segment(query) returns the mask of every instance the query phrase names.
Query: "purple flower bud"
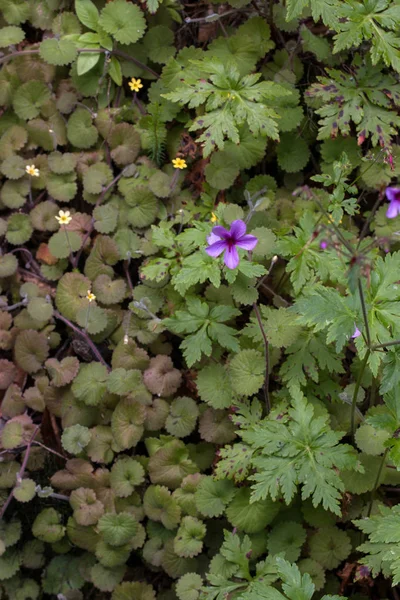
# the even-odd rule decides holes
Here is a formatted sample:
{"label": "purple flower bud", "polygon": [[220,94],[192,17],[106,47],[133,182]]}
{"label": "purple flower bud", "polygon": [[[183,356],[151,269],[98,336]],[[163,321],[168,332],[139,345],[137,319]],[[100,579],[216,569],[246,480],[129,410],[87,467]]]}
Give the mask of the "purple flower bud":
{"label": "purple flower bud", "polygon": [[361,331],[356,327],[358,326],[355,326],[355,330],[352,336],[351,335],[352,339],[354,339],[360,336],[361,335]]}
{"label": "purple flower bud", "polygon": [[324,250],[328,247],[328,242],[326,240],[322,240],[320,243],[320,247],[323,251]]}

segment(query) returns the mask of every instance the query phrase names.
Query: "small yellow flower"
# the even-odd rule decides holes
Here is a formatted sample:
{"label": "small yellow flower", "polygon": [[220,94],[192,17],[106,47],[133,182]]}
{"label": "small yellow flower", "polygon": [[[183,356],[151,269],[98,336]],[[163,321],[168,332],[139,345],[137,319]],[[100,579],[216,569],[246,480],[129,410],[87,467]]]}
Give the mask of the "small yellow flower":
{"label": "small yellow flower", "polygon": [[70,215],[70,211],[66,211],[60,210],[58,216],[55,216],[56,220],[58,221],[60,225],[65,225],[69,224],[72,219],[72,218]]}
{"label": "small yellow flower", "polygon": [[131,91],[138,92],[139,92],[142,87],[143,89],[143,84],[141,83],[141,79],[139,79],[131,78],[131,80],[128,84],[131,90]]}
{"label": "small yellow flower", "polygon": [[39,177],[40,173],[38,168],[36,168],[34,164],[30,165],[27,165],[25,169],[26,173],[33,177]]}
{"label": "small yellow flower", "polygon": [[214,223],[218,221],[218,219],[216,215],[214,215],[216,214],[212,212],[211,215],[212,215],[211,220],[212,223]]}
{"label": "small yellow flower", "polygon": [[87,291],[87,295],[86,297],[90,303],[96,299],[96,296],[89,290]]}
{"label": "small yellow flower", "polygon": [[181,158],[178,157],[174,159],[173,158],[172,163],[174,168],[179,169],[183,169],[187,168],[187,164],[185,160]]}

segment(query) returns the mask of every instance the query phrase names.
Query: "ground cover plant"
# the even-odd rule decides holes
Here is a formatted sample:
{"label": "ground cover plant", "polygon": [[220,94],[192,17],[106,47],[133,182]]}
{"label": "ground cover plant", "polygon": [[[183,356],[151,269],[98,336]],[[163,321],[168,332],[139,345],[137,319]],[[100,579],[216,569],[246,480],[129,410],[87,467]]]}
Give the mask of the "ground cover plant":
{"label": "ground cover plant", "polygon": [[170,0],[0,0],[0,598],[15,600],[260,600],[399,599],[400,574],[400,146],[398,137],[400,96],[400,5],[394,0],[240,0],[197,2]]}

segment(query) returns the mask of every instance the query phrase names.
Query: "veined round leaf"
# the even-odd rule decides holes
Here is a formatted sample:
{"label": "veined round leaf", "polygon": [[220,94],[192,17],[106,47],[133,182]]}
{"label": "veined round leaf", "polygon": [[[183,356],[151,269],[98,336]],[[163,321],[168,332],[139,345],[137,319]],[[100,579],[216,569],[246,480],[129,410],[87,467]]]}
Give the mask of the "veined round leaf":
{"label": "veined round leaf", "polygon": [[59,361],[54,358],[48,359],[45,363],[45,367],[50,377],[52,385],[56,387],[61,387],[69,384],[76,376],[79,370],[79,360],[75,357],[66,357]]}
{"label": "veined round leaf", "polygon": [[59,66],[67,65],[74,61],[78,53],[76,46],[73,42],[67,39],[62,39],[58,40],[54,38],[49,38],[42,41],[39,48],[39,54],[44,61],[52,65]]}
{"label": "veined round leaf", "polygon": [[325,527],[317,531],[309,540],[309,549],[310,557],[326,568],[329,569],[335,569],[344,560],[349,556],[352,548],[351,540],[346,532],[336,527]]}
{"label": "veined round leaf", "polygon": [[360,425],[355,434],[355,441],[359,449],[364,453],[375,456],[382,454],[385,450],[385,443],[391,436],[389,432],[381,429],[377,429],[370,425],[365,423]]}
{"label": "veined round leaf", "polygon": [[20,568],[21,561],[21,557],[19,551],[12,547],[0,556],[0,581],[8,580],[16,574]]}
{"label": "veined round leaf", "polygon": [[76,315],[76,321],[82,328],[86,328],[89,334],[94,335],[98,334],[105,330],[108,324],[107,312],[101,308],[97,306],[92,305],[88,303],[88,305],[79,309]]}
{"label": "veined round leaf", "polygon": [[[0,198],[2,202],[7,208],[16,209],[22,208],[26,202],[26,199],[29,193],[29,183],[24,179],[20,181],[6,181],[3,185],[0,194]],[[25,170],[25,164],[24,166],[24,172]]]}
{"label": "veined round leaf", "polygon": [[237,394],[242,395],[249,396],[257,393],[264,381],[265,371],[265,360],[261,353],[255,350],[243,350],[234,356],[229,366],[229,372],[231,379],[231,383],[233,388]]}
{"label": "veined round leaf", "polygon": [[120,546],[130,542],[135,535],[137,530],[137,522],[133,515],[127,512],[123,512],[118,514],[107,514],[101,517],[98,523],[98,528],[105,542],[113,546]]}
{"label": "veined round leaf", "polygon": [[95,555],[101,564],[109,568],[113,568],[121,565],[127,562],[131,549],[130,544],[126,544],[122,546],[117,547],[111,546],[102,540],[97,543],[95,551]]}
{"label": "veined round leaf", "polygon": [[67,127],[67,137],[71,144],[80,149],[87,149],[94,145],[98,138],[98,132],[92,123],[92,117],[87,109],[79,108],[70,116]]}
{"label": "veined round leaf", "polygon": [[[100,59],[101,54],[98,52],[89,52],[85,53],[81,53],[78,57],[76,65],[77,71],[78,76],[83,76],[94,68],[98,63]],[[99,48],[98,44],[94,45],[87,45],[86,47],[94,50]]]}
{"label": "veined round leaf", "polygon": [[143,500],[144,510],[149,519],[163,524],[166,529],[175,529],[180,521],[181,513],[180,507],[176,501],[171,495],[171,493],[166,487],[157,485],[150,485],[146,490]]}
{"label": "veined round leaf", "polygon": [[291,173],[300,172],[305,167],[309,160],[310,152],[306,141],[295,134],[285,133],[287,134],[282,134],[277,150],[277,157],[279,166],[285,171]]}
{"label": "veined round leaf", "polygon": [[180,438],[188,436],[195,428],[199,412],[196,402],[192,398],[186,397],[178,397],[173,400],[170,406],[170,413],[167,418],[165,424],[165,428],[170,434]]}
{"label": "veined round leaf", "polygon": [[1,167],[1,171],[4,175],[10,179],[19,179],[25,175],[25,160],[18,155],[11,155],[3,161]]}
{"label": "veined round leaf", "polygon": [[270,533],[268,540],[268,550],[270,554],[277,555],[283,552],[285,553],[285,558],[290,562],[295,562],[300,557],[301,549],[307,537],[306,531],[300,523],[285,521],[275,525]]}
{"label": "veined round leaf", "polygon": [[91,283],[89,279],[78,273],[66,273],[60,280],[57,287],[56,298],[56,304],[59,311],[68,319],[75,321],[78,310],[87,305],[87,298],[86,300],[87,290],[91,288]]}
{"label": "veined round leaf", "polygon": [[222,444],[228,443],[235,438],[235,427],[233,422],[228,418],[228,414],[225,410],[215,409],[208,407],[202,414],[199,421],[199,431],[201,438],[208,442]]}
{"label": "veined round leaf", "polygon": [[0,29],[0,48],[5,48],[9,46],[18,44],[25,38],[25,34],[21,28],[16,26],[8,26]]}
{"label": "veined round leaf", "polygon": [[99,404],[103,398],[106,391],[106,385],[108,374],[107,369],[103,364],[93,362],[88,364],[81,364],[79,373],[76,377],[72,385],[72,391],[75,397],[90,406],[95,406]]}
{"label": "veined round leaf", "polygon": [[77,251],[80,249],[82,242],[81,236],[77,232],[69,231],[63,229],[52,235],[49,241],[48,246],[50,251],[53,256],[59,259],[66,258],[72,253]]}
{"label": "veined round leaf", "polygon": [[115,163],[120,166],[124,166],[133,163],[139,154],[140,148],[140,136],[133,126],[127,123],[118,123],[112,126],[111,132],[107,138],[111,148],[111,156]]}
{"label": "veined round leaf", "polygon": [[111,600],[156,600],[156,596],[154,590],[152,586],[148,584],[140,582],[124,582],[117,586],[112,595]]}
{"label": "veined round leaf", "polygon": [[143,40],[143,44],[151,61],[161,64],[166,64],[170,58],[170,57],[174,55],[176,51],[174,44],[174,35],[172,30],[165,25],[156,25],[147,32]]}
{"label": "veined round leaf", "polygon": [[47,508],[42,510],[36,518],[32,526],[32,532],[35,537],[44,542],[50,543],[54,543],[62,539],[66,528],[61,525],[61,519],[59,513],[53,508]]}
{"label": "veined round leaf", "polygon": [[[261,531],[274,520],[279,511],[280,507],[279,502],[273,502],[270,498],[250,503],[251,488],[241,488],[237,490],[233,499],[226,510],[226,515],[230,523],[239,530],[251,534]],[[222,483],[225,481],[221,481],[217,483]]]}
{"label": "veined round leaf", "polygon": [[122,44],[133,44],[144,35],[146,27],[146,22],[144,18],[143,13],[139,7],[123,0],[114,0],[106,5],[102,10],[100,16],[99,23],[104,30],[113,36],[116,40]]}
{"label": "veined round leaf", "polygon": [[24,432],[22,422],[12,420],[5,423],[1,433],[1,444],[4,449],[12,449],[22,445]]}
{"label": "veined round leaf", "polygon": [[206,534],[206,527],[204,523],[195,517],[188,516],[184,516],[182,520],[174,541],[174,550],[178,556],[191,558],[197,555],[202,551],[203,545],[203,540]]}
{"label": "veined round leaf", "polygon": [[112,592],[117,585],[123,580],[126,570],[126,566],[122,565],[118,567],[113,567],[112,569],[105,567],[99,563],[96,563],[90,570],[90,574],[91,580],[94,586],[98,589],[103,592]]}
{"label": "veined round leaf", "polygon": [[47,177],[46,186],[49,193],[54,199],[63,202],[68,202],[74,198],[77,192],[76,175],[73,171],[72,173],[59,174],[49,173]]}
{"label": "veined round leaf", "polygon": [[8,24],[17,25],[26,21],[30,14],[30,6],[26,4],[25,0],[2,0],[1,5],[2,15]]}
{"label": "veined round leaf", "polygon": [[65,36],[77,34],[80,34],[82,29],[81,25],[76,15],[71,12],[65,11],[58,14],[53,20],[51,29],[56,36]]}
{"label": "veined round leaf", "polygon": [[49,352],[48,342],[45,334],[32,330],[27,329],[27,330],[22,331],[17,335],[14,348],[15,359],[20,368],[29,373],[34,373],[41,369],[43,364],[47,357]]}
{"label": "veined round leaf", "polygon": [[145,474],[143,466],[136,460],[132,458],[127,457],[125,458],[121,458],[114,463],[111,470],[110,479],[110,483],[113,490],[118,497],[122,497],[124,498],[130,496],[133,492],[135,487],[143,483]]}
{"label": "veined round leaf", "polygon": [[60,174],[70,173],[70,172],[74,171],[77,163],[78,157],[75,153],[62,153],[58,151],[55,151],[48,155],[48,164],[50,169],[53,173]]}
{"label": "veined round leaf", "polygon": [[107,185],[112,181],[113,177],[112,171],[109,166],[104,163],[100,162],[92,165],[86,170],[83,176],[83,184],[85,192],[92,194],[100,194]]}
{"label": "veined round leaf", "polygon": [[302,559],[297,564],[301,574],[303,575],[307,573],[309,574],[315,587],[316,591],[320,590],[324,587],[326,580],[325,571],[321,564],[314,560],[309,558]]}
{"label": "veined round leaf", "polygon": [[130,224],[134,227],[143,228],[148,226],[155,221],[158,212],[159,204],[158,200],[147,187],[141,185],[137,185],[135,179],[128,178],[120,180],[119,185],[119,190],[124,196],[128,206],[127,217]]}
{"label": "veined round leaf", "polygon": [[6,359],[0,359],[0,390],[5,390],[9,387],[16,377],[17,373],[16,365],[10,361]]}
{"label": "veined round leaf", "polygon": [[51,95],[50,91],[46,84],[40,81],[31,80],[21,85],[15,92],[13,100],[13,107],[17,115],[24,120],[33,119],[39,115],[41,107],[50,99]]}
{"label": "veined round leaf", "polygon": [[47,321],[52,317],[53,313],[53,305],[44,298],[40,297],[35,297],[28,301],[27,308],[28,312],[32,318],[41,321]]}
{"label": "veined round leaf", "polygon": [[63,448],[69,453],[79,455],[82,451],[89,443],[91,438],[91,434],[90,430],[86,427],[79,424],[78,424],[65,428],[62,435],[61,440]]}
{"label": "veined round leaf", "polygon": [[31,221],[33,226],[35,230],[42,231],[56,231],[59,229],[59,225],[55,217],[59,211],[59,207],[53,202],[47,200],[38,204],[31,210],[30,215]]}
{"label": "veined round leaf", "polygon": [[7,224],[7,229],[6,238],[9,243],[13,245],[18,245],[25,244],[30,238],[33,232],[33,228],[29,216],[21,213],[13,213],[9,218]]}
{"label": "veined round leaf", "polygon": [[21,521],[17,520],[12,520],[8,522],[2,520],[0,524],[0,538],[4,544],[6,548],[14,545],[20,540],[22,531],[22,526]]}
{"label": "veined round leaf", "polygon": [[88,455],[92,461],[107,464],[112,462],[114,457],[114,451],[113,449],[115,446],[111,428],[103,425],[99,425],[91,429],[91,439],[86,449]]}
{"label": "veined round leaf", "polygon": [[100,303],[107,304],[113,304],[121,302],[124,298],[126,293],[126,285],[125,281],[121,279],[113,280],[107,275],[99,275],[95,280],[93,284],[93,290]]}
{"label": "veined round leaf", "polygon": [[228,480],[215,481],[212,477],[208,476],[202,479],[197,487],[195,494],[195,498],[196,506],[200,513],[206,517],[218,517],[222,515],[227,505],[231,500],[235,492],[234,484]]}
{"label": "veined round leaf", "polygon": [[230,382],[229,376],[224,366],[219,364],[212,364],[205,367],[199,371],[196,381],[198,392],[202,400],[208,403],[214,408],[218,409],[227,408],[233,404],[233,391]]}
{"label": "veined round leaf", "polygon": [[198,600],[200,596],[203,585],[203,580],[201,576],[194,572],[192,573],[187,573],[181,577],[176,584],[176,593],[179,599],[180,600]]}
{"label": "veined round leaf", "polygon": [[16,500],[23,503],[28,502],[32,500],[36,494],[35,487],[36,489],[36,484],[34,480],[28,478],[23,480],[20,484],[14,488],[13,495]]}
{"label": "veined round leaf", "polygon": [[149,188],[157,197],[162,198],[167,198],[172,192],[171,186],[171,182],[172,178],[162,171],[158,171],[152,175],[149,180]]}
{"label": "veined round leaf", "polygon": [[205,168],[206,181],[214,188],[218,190],[223,190],[232,186],[240,171],[240,169],[236,164],[231,162],[229,158],[222,150],[213,154],[211,157],[210,163]]}
{"label": "veined round leaf", "polygon": [[16,271],[18,267],[18,260],[15,255],[11,254],[4,254],[0,256],[0,278],[12,276]]}
{"label": "veined round leaf", "polygon": [[[123,368],[117,368],[110,373],[107,384],[107,387],[110,393],[121,395],[126,395],[137,390],[137,388],[142,386],[142,373],[138,370],[126,370]],[[138,422],[141,424],[142,414]]]}
{"label": "veined round leaf", "polygon": [[121,399],[113,413],[111,423],[111,427],[114,438],[121,450],[132,448],[137,445],[143,435],[144,429],[143,424],[146,416],[145,407],[138,401],[134,401],[127,399]]}

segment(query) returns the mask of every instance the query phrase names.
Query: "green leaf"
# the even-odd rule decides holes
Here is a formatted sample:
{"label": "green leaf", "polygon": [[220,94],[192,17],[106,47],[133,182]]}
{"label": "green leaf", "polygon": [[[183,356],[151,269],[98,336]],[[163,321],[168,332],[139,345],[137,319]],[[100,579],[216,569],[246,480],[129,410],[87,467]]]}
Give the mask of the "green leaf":
{"label": "green leaf", "polygon": [[4,19],[11,25],[17,25],[24,22],[29,18],[31,9],[30,5],[24,0],[0,0],[0,9],[2,12]]}
{"label": "green leaf", "polygon": [[[88,72],[96,66],[99,62],[101,54],[94,51],[92,52],[80,53],[77,60],[77,72],[78,76],[82,76]],[[98,47],[94,46],[93,50]]]}
{"label": "green leaf", "polygon": [[182,520],[174,541],[174,550],[178,556],[191,558],[197,555],[202,551],[203,545],[203,540],[206,534],[206,527],[203,522],[195,517],[188,516],[184,516]]}
{"label": "green leaf", "polygon": [[236,393],[240,395],[250,396],[256,393],[264,383],[265,371],[265,360],[261,353],[255,350],[244,350],[235,355],[229,365],[229,372],[232,386]]}
{"label": "green leaf", "polygon": [[0,48],[4,48],[9,46],[18,44],[25,38],[25,34],[23,30],[19,27],[13,26],[7,26],[9,27],[4,27],[0,29]]}
{"label": "green leaf", "polygon": [[107,514],[101,517],[97,526],[105,542],[113,546],[121,546],[132,540],[136,533],[138,525],[134,516],[127,512],[123,512],[118,514]]}
{"label": "green leaf", "polygon": [[76,46],[72,41],[65,39],[58,40],[54,38],[50,38],[42,41],[39,48],[39,53],[42,59],[49,64],[59,66],[63,66],[72,63],[78,54]]}
{"label": "green leaf", "polygon": [[90,430],[86,427],[78,424],[65,428],[62,435],[61,440],[63,448],[69,453],[79,455],[82,451],[88,444],[90,442],[91,436]]}
{"label": "green leaf", "polygon": [[165,428],[170,434],[180,438],[186,437],[195,429],[198,416],[199,416],[199,410],[196,403],[192,398],[186,397],[178,397],[173,400],[170,406],[170,411],[165,423]]}
{"label": "green leaf", "polygon": [[70,257],[71,253],[78,251],[80,249],[82,242],[82,238],[77,232],[73,231],[62,230],[54,234],[53,234],[49,241],[49,249],[52,255],[59,259]]}
{"label": "green leaf", "polygon": [[75,0],[75,10],[78,17],[82,24],[88,28],[97,31],[98,27],[99,15],[98,11],[94,3],[89,0]]}
{"label": "green leaf", "polygon": [[221,516],[225,510],[226,507],[234,496],[235,490],[233,483],[227,480],[217,481],[208,475],[202,479],[198,485],[195,494],[196,507],[202,515],[209,518]]}
{"label": "green leaf", "polygon": [[75,146],[80,149],[86,149],[91,147],[97,140],[98,136],[98,132],[92,123],[92,117],[88,110],[79,107],[71,116],[69,119],[67,127],[67,136],[69,141]]}
{"label": "green leaf", "polygon": [[54,543],[62,539],[65,531],[65,527],[61,525],[61,521],[60,514],[53,508],[47,508],[42,510],[36,518],[32,526],[32,534],[41,541],[49,543]]}
{"label": "green leaf", "polygon": [[49,302],[46,298],[34,297],[29,300],[27,307],[28,312],[32,318],[38,321],[47,321],[52,317],[53,313],[53,307],[50,300]]}
{"label": "green leaf", "polygon": [[199,395],[200,395],[201,399],[209,404],[214,408],[218,409],[227,408],[232,405],[234,401],[234,397],[228,373],[225,367],[219,364],[212,364],[198,371],[196,382]]}
{"label": "green leaf", "polygon": [[240,170],[239,166],[235,164],[231,164],[227,159],[227,155],[223,152],[217,152],[212,155],[210,162],[205,169],[206,180],[212,187],[218,190],[224,190],[231,187],[239,174]]}
{"label": "green leaf", "polygon": [[286,133],[281,135],[279,144],[277,150],[277,157],[279,166],[285,171],[290,173],[299,172],[304,169],[308,162],[310,154],[306,141],[296,134]]}
{"label": "green leaf", "polygon": [[41,108],[50,98],[51,94],[49,89],[46,84],[40,81],[31,80],[21,85],[16,91],[13,98],[13,107],[16,113],[20,118],[25,120],[32,119],[38,116]]}
{"label": "green leaf", "polygon": [[306,531],[300,523],[290,521],[286,521],[276,525],[270,532],[267,545],[269,553],[273,555],[279,555],[283,554],[286,559],[291,562],[297,561],[300,555],[302,547],[307,537]]}
{"label": "green leaf", "polygon": [[117,86],[121,86],[122,84],[122,72],[121,65],[117,57],[113,55],[111,58],[110,67],[110,68],[109,72],[112,79],[116,84]]}
{"label": "green leaf", "polygon": [[14,351],[16,361],[20,368],[29,373],[34,373],[41,369],[49,353],[49,347],[46,335],[29,329],[18,332],[15,342]]}
{"label": "green leaf", "polygon": [[13,493],[14,498],[19,502],[24,503],[31,501],[35,497],[36,493],[36,485],[35,481],[29,478],[27,478],[22,480],[20,484],[15,487]]}
{"label": "green leaf", "polygon": [[331,527],[325,527],[315,533],[309,540],[309,550],[311,558],[316,560],[325,567],[329,569],[336,569],[342,561],[348,557],[352,549],[351,539],[346,532],[336,527]]}
{"label": "green leaf", "polygon": [[107,369],[103,364],[93,362],[89,364],[81,364],[79,372],[72,385],[72,391],[75,397],[90,406],[99,405],[106,390],[106,383],[108,374]]}
{"label": "green leaf", "polygon": [[[259,532],[265,529],[275,518],[279,511],[279,504],[273,501],[269,498],[255,502],[251,502],[251,488],[242,488],[237,490],[226,511],[226,515],[230,523],[240,531],[251,534]],[[270,547],[268,551],[272,552]]]}
{"label": "green leaf", "polygon": [[144,18],[143,13],[138,6],[128,3],[124,0],[113,0],[106,5],[102,10],[100,16],[99,23],[105,31],[113,36],[116,40],[122,44],[133,44],[143,36],[146,28],[146,22]]}

